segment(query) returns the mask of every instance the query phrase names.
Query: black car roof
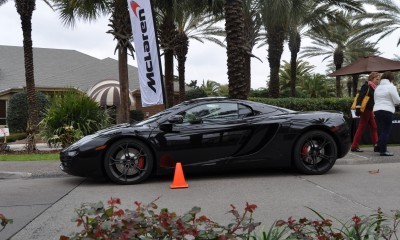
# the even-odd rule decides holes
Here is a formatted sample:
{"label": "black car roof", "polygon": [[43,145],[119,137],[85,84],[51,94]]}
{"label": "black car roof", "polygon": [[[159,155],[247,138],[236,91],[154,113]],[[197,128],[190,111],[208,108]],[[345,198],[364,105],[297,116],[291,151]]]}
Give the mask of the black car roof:
{"label": "black car roof", "polygon": [[[188,100],[182,103],[185,104],[190,104],[198,102],[212,101],[219,100],[226,100],[230,98],[224,97],[206,97],[202,98],[199,98]],[[229,100],[234,100],[232,99],[231,99]]]}

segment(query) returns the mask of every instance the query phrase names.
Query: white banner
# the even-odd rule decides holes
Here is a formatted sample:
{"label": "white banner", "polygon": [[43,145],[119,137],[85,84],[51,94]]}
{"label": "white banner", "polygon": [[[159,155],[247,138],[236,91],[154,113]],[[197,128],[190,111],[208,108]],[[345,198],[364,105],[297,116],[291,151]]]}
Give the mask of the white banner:
{"label": "white banner", "polygon": [[163,92],[162,79],[159,54],[157,43],[155,25],[153,20],[151,4],[150,0],[127,0],[128,3],[133,35],[136,55],[136,59],[138,66],[139,77],[142,105],[143,107],[163,104]]}

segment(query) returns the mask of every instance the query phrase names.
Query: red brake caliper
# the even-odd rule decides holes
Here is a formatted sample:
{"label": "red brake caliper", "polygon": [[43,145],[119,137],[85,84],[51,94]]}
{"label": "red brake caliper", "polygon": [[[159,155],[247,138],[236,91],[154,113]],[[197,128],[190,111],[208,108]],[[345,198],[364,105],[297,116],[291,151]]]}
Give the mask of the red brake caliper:
{"label": "red brake caliper", "polygon": [[144,156],[140,156],[142,157],[139,157],[137,162],[137,166],[139,169],[143,169],[144,168],[145,160]]}
{"label": "red brake caliper", "polygon": [[301,152],[301,155],[303,158],[304,159],[308,157],[308,145],[304,144],[306,145],[303,145]]}

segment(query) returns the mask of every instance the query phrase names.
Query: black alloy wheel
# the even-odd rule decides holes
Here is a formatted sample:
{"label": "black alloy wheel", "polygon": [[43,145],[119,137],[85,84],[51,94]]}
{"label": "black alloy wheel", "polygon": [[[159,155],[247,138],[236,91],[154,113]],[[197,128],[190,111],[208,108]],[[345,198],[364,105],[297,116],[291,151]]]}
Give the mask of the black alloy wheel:
{"label": "black alloy wheel", "polygon": [[304,133],[298,140],[295,145],[294,149],[293,158],[295,167],[302,173],[312,175],[316,175],[323,174],[330,170],[333,166],[337,158],[337,145],[332,136],[325,132],[320,130],[315,130],[308,132]]}
{"label": "black alloy wheel", "polygon": [[123,139],[118,141],[111,145],[107,152],[105,156],[104,163],[105,170],[109,178],[114,182],[120,184],[134,184],[142,182],[150,176],[154,163],[154,158],[150,150],[146,145],[139,141],[131,139]]}

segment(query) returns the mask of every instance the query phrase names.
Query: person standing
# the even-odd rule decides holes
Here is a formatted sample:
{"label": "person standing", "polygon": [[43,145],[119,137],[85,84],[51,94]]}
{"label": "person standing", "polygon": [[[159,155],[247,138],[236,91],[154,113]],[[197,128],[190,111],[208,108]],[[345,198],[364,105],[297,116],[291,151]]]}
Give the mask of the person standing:
{"label": "person standing", "polygon": [[392,82],[394,79],[394,74],[389,71],[385,71],[381,77],[381,81],[379,85],[376,89],[374,94],[375,102],[373,109],[376,119],[378,127],[378,145],[380,156],[393,156],[393,153],[387,151],[387,145],[392,125],[392,122],[395,110],[395,105],[400,104],[400,98],[397,89]]}
{"label": "person standing", "polygon": [[[364,152],[359,147],[359,143],[362,137],[365,127],[369,126],[371,141],[374,145],[374,151],[378,151],[377,147],[378,139],[377,125],[374,116],[373,112],[374,102],[374,92],[376,88],[380,81],[380,74],[377,72],[371,72],[369,75],[368,80],[361,86],[358,98],[357,97],[356,112],[356,116],[360,116],[360,119],[358,127],[354,136],[351,148],[351,152]],[[361,103],[363,99],[368,93],[369,99],[364,112],[361,112]]]}

